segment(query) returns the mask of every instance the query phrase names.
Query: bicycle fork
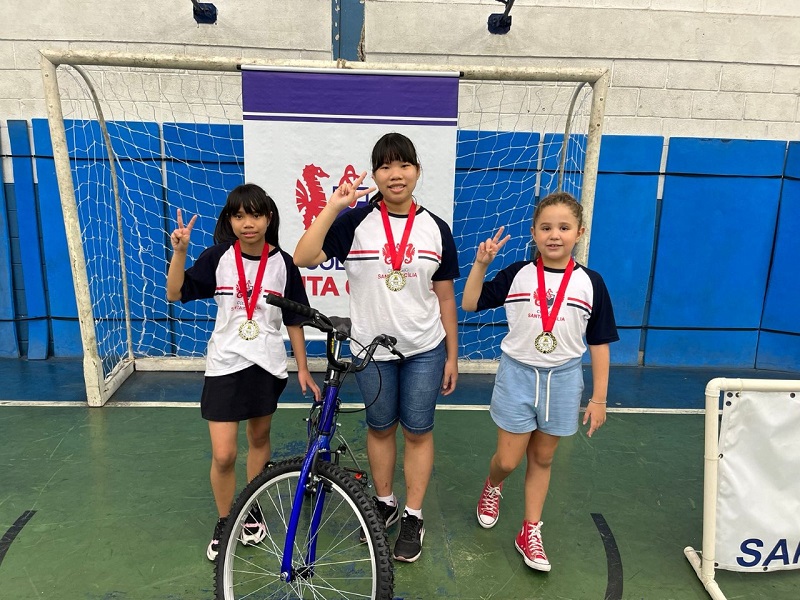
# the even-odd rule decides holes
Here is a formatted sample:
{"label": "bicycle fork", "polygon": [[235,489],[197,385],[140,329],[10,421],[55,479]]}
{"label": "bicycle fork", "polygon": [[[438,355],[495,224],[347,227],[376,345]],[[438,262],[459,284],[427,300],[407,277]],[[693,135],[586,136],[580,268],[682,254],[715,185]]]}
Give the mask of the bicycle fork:
{"label": "bicycle fork", "polygon": [[[291,582],[297,578],[309,578],[313,576],[313,566],[316,560],[316,542],[326,495],[326,491],[321,479],[316,478],[314,467],[321,453],[330,453],[327,448],[328,440],[327,436],[319,436],[315,440],[307,453],[301,468],[297,489],[295,491],[291,514],[287,527],[280,577],[282,581]],[[314,503],[306,550],[303,565],[295,569],[292,561],[294,554],[295,541],[300,520],[300,514],[307,501],[306,496],[310,492],[314,492]]]}

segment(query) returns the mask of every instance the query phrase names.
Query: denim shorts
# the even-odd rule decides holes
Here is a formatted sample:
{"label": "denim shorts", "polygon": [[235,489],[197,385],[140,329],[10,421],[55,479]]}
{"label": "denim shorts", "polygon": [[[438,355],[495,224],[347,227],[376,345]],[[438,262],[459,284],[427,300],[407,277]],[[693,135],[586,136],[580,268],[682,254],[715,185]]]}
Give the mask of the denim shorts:
{"label": "denim shorts", "polygon": [[373,361],[362,371],[355,375],[364,402],[367,407],[366,414],[367,425],[374,430],[387,430],[399,421],[403,428],[413,434],[422,434],[432,430],[434,425],[434,411],[441,388],[447,351],[443,340],[436,348],[401,360],[383,361]]}
{"label": "denim shorts", "polygon": [[572,435],[578,431],[580,404],[584,387],[583,372],[580,356],[554,368],[535,368],[517,361],[503,353],[498,366],[490,408],[490,414],[498,427],[511,433],[528,433],[537,429],[548,434],[561,437]]}

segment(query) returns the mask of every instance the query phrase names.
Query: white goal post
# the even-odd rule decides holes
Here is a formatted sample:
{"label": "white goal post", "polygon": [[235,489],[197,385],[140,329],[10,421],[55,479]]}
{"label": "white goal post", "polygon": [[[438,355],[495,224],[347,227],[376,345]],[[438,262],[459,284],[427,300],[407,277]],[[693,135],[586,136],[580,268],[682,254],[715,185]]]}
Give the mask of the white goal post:
{"label": "white goal post", "polygon": [[[174,206],[215,219],[229,189],[243,180],[241,90],[238,81],[241,58],[43,50],[41,64],[50,133],[78,310],[88,403],[101,407],[134,370],[204,370],[203,355],[213,319],[213,306],[197,318],[193,311],[166,305],[163,288],[168,260],[167,229]],[[609,73],[605,68],[536,68],[267,59],[246,59],[246,65],[308,69],[339,69],[385,71],[460,71],[455,232],[458,249],[471,256],[478,239],[510,221],[528,234],[535,199],[559,188],[572,193],[582,202],[586,231],[576,256],[584,265],[588,258],[598,162]],[[494,363],[504,318],[492,314],[462,321],[464,370],[485,370],[484,361]],[[193,237],[193,247],[210,246],[211,231]],[[517,254],[519,260],[531,249],[521,248]]]}

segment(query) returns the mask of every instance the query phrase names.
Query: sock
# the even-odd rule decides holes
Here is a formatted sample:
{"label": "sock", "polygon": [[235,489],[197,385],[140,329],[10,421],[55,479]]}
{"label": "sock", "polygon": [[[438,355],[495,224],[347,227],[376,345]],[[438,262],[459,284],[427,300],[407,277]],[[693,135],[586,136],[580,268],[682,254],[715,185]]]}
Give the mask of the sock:
{"label": "sock", "polygon": [[406,515],[413,516],[421,520],[422,520],[422,510],[420,509],[410,509],[407,505],[404,510],[404,515]]}
{"label": "sock", "polygon": [[388,496],[377,496],[378,500],[390,506],[397,506],[397,499],[393,492]]}

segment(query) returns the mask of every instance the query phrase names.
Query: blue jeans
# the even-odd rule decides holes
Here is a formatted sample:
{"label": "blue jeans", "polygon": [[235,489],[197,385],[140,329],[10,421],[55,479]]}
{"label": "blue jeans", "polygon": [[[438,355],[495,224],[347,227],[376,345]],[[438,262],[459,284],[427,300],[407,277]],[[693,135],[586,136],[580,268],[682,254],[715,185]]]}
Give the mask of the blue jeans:
{"label": "blue jeans", "polygon": [[429,351],[400,360],[386,361],[373,361],[362,371],[355,375],[366,408],[367,424],[373,430],[387,430],[399,421],[403,428],[412,434],[422,434],[432,430],[434,425],[434,413],[437,400],[441,387],[446,359],[445,344],[443,340],[437,347]]}

